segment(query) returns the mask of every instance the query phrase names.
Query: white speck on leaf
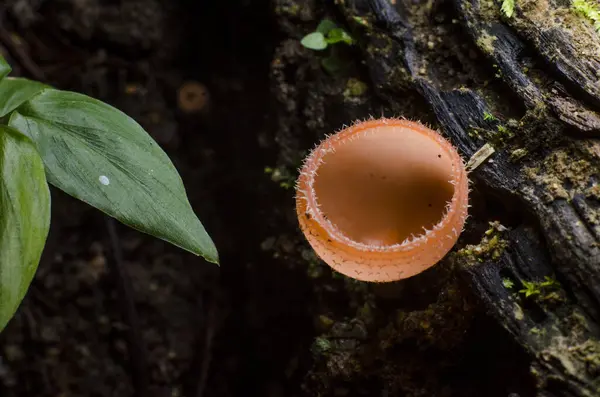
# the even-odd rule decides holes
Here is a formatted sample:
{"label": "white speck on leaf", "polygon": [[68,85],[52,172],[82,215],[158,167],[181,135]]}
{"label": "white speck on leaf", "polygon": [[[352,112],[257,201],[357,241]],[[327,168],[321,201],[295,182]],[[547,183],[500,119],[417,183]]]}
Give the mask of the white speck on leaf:
{"label": "white speck on leaf", "polygon": [[109,178],[103,175],[102,174],[99,178],[99,180],[101,184],[106,186],[109,185],[110,182]]}

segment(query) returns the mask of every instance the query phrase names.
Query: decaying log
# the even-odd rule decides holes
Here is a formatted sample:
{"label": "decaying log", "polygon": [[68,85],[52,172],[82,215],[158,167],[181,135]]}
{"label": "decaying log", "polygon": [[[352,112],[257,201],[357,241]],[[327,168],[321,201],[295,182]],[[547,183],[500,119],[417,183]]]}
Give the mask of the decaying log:
{"label": "decaying log", "polygon": [[[398,110],[411,111],[402,101],[423,102],[436,117],[431,120],[468,159],[487,143],[495,152],[470,174],[474,189],[484,196],[493,197],[517,215],[510,226],[502,225],[502,219],[479,212],[470,219],[470,225],[492,225],[477,244],[467,245],[448,256],[479,300],[531,358],[538,396],[600,396],[600,185],[600,142],[594,138],[600,133],[600,35],[584,17],[573,12],[568,1],[550,0],[517,0],[514,14],[509,17],[501,12],[501,2],[490,0],[420,1],[346,0],[320,8],[310,1],[281,1],[276,3],[284,31],[292,37],[278,49],[272,74],[279,88],[275,94],[284,108],[286,125],[279,125],[277,138],[282,145],[282,164],[297,164],[301,150],[344,122],[368,115],[397,115]],[[284,69],[295,58],[307,57],[294,36],[324,15],[332,15],[349,30],[358,43],[355,57],[362,60],[354,70],[368,79],[369,94],[339,103],[340,91],[321,69],[308,61],[292,71]],[[478,52],[475,60],[456,53],[461,65],[452,65],[434,58],[441,53],[458,49],[457,36]],[[436,6],[452,17],[457,30],[440,41],[433,40],[448,32],[435,32],[436,24],[430,19]],[[297,89],[310,98],[304,104],[296,99],[302,97]],[[310,95],[318,89],[320,96]]]}

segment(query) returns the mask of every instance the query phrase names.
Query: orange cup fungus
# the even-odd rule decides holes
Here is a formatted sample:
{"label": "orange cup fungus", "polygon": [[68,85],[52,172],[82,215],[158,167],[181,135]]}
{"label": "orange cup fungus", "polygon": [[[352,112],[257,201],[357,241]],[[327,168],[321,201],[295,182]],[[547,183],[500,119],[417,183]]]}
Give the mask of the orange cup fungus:
{"label": "orange cup fungus", "polygon": [[300,227],[313,249],[327,264],[340,273],[362,281],[389,282],[411,277],[434,265],[447,254],[457,241],[465,222],[468,210],[468,179],[463,160],[453,146],[436,132],[419,123],[400,119],[383,118],[358,123],[330,136],[318,145],[306,159],[297,182],[296,206]]}

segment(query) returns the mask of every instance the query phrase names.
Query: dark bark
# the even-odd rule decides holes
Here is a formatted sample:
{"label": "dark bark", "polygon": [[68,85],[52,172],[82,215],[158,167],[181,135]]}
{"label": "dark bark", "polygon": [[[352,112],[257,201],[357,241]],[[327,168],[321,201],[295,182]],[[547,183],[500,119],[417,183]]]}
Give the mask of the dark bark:
{"label": "dark bark", "polygon": [[[381,114],[413,117],[412,108],[402,101],[423,102],[436,116],[431,120],[468,160],[485,144],[493,145],[495,152],[470,174],[477,197],[492,197],[504,205],[504,222],[507,213],[517,214],[506,228],[495,223],[479,244],[467,245],[447,258],[494,318],[530,356],[538,396],[591,396],[600,394],[600,252],[600,189],[597,185],[600,167],[600,145],[594,137],[600,135],[600,36],[585,18],[568,9],[570,2],[517,0],[514,16],[502,15],[499,2],[489,0],[419,1],[347,0],[316,9],[312,2],[279,1],[277,7],[284,31],[293,38],[281,46],[272,72],[285,121],[298,121],[278,126],[283,164],[297,163],[300,149],[356,118]],[[358,50],[350,51],[353,73],[367,79],[370,94],[349,100],[336,87],[335,76],[329,77],[295,41],[326,14],[345,26],[358,42]],[[499,218],[481,211],[470,217],[471,230]],[[438,24],[431,19],[437,6],[456,21],[451,24]],[[448,32],[435,32],[440,25],[457,27]],[[445,35],[441,41],[428,44],[428,37]],[[463,54],[476,50],[475,60]],[[300,92],[309,97],[302,102]]]}

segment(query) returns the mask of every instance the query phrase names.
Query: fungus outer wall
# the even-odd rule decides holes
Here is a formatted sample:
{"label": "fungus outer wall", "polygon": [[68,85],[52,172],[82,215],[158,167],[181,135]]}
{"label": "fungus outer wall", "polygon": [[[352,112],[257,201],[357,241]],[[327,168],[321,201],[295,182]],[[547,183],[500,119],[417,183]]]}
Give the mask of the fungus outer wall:
{"label": "fungus outer wall", "polygon": [[454,148],[437,133],[418,123],[397,119],[378,119],[359,123],[327,138],[307,158],[298,181],[297,194],[297,209],[300,225],[308,241],[319,256],[334,269],[353,278],[366,281],[392,281],[412,276],[437,263],[454,245],[463,226],[467,214],[468,184],[464,163]]}

